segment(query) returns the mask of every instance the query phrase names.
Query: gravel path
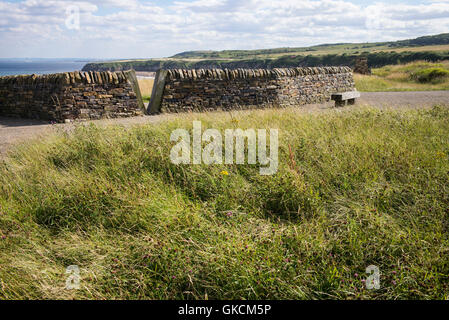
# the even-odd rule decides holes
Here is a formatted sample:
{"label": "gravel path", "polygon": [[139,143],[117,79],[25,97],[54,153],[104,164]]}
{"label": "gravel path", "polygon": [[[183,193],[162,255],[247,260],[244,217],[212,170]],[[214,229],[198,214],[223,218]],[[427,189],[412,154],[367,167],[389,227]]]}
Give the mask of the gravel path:
{"label": "gravel path", "polygon": [[[449,91],[429,91],[425,92],[386,92],[362,93],[361,97],[358,101],[357,106],[363,106],[368,105],[380,108],[421,108],[430,107],[436,104],[449,104]],[[17,119],[0,117],[0,155],[5,153],[8,148],[13,144],[27,139],[34,138],[62,129],[67,130],[73,129],[73,124],[65,124],[51,125],[46,122],[33,120]],[[95,121],[95,123],[102,126],[112,124],[132,125],[137,124],[155,123],[169,119],[176,118],[176,114],[165,115],[149,116],[130,118],[103,120]],[[304,107],[304,111],[320,111],[327,110],[333,107],[332,102],[327,104]],[[345,108],[355,108],[351,106]]]}
{"label": "gravel path", "polygon": [[358,104],[365,104],[380,107],[408,107],[415,108],[430,107],[439,104],[449,104],[449,91],[422,91],[420,92],[417,91],[413,92],[376,92],[362,93]]}

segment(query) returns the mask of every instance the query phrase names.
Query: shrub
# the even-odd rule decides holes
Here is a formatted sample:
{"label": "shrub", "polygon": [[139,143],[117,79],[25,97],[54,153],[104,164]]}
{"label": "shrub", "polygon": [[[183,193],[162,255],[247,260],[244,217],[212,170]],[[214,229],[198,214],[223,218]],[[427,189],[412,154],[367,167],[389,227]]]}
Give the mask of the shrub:
{"label": "shrub", "polygon": [[439,83],[449,76],[449,71],[443,68],[437,67],[433,67],[435,68],[429,68],[422,70],[419,71],[415,73],[411,74],[411,78],[416,81],[422,83]]}

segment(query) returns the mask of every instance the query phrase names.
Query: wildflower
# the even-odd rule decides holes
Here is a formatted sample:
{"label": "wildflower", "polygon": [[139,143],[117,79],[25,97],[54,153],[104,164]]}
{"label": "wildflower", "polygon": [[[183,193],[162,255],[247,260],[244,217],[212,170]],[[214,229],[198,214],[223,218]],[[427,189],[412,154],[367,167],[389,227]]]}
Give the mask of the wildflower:
{"label": "wildflower", "polygon": [[397,272],[396,271],[392,271],[392,272],[395,276]]}
{"label": "wildflower", "polygon": [[437,157],[438,158],[445,158],[446,156],[447,155],[443,152],[439,151],[439,153],[438,151],[436,155]]}
{"label": "wildflower", "polygon": [[229,217],[232,217],[233,215],[233,213],[232,212],[228,212],[226,215]]}
{"label": "wildflower", "polygon": [[228,176],[229,174],[229,172],[225,170],[223,170],[222,172],[221,170],[221,175]]}
{"label": "wildflower", "polygon": [[394,279],[392,282],[393,285],[396,285],[396,281]]}
{"label": "wildflower", "polygon": [[357,277],[359,276],[358,273],[355,273],[354,276]]}

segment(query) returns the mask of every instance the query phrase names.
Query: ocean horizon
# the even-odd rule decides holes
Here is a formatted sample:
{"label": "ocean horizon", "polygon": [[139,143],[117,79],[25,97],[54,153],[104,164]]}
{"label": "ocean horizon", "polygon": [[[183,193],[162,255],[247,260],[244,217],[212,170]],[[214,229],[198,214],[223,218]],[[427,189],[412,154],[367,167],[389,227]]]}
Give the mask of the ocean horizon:
{"label": "ocean horizon", "polygon": [[10,59],[2,58],[0,61],[0,76],[17,75],[22,75],[39,74],[37,75],[47,74],[67,72],[78,71],[82,69],[87,63],[92,62],[92,60],[82,59],[56,59],[34,58],[24,58]]}

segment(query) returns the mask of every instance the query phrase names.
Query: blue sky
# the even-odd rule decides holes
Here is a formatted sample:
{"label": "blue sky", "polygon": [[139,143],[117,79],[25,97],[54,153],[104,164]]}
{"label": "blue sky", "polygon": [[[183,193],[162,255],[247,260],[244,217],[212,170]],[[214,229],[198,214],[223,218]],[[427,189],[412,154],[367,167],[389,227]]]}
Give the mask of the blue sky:
{"label": "blue sky", "polygon": [[81,0],[0,0],[0,58],[23,57],[37,57],[60,58],[69,57],[92,58],[144,58],[169,56],[184,51],[201,50],[248,49],[304,46],[324,43],[347,42],[366,42],[405,39],[425,35],[449,32],[449,0],[374,1],[358,0],[170,0]]}

